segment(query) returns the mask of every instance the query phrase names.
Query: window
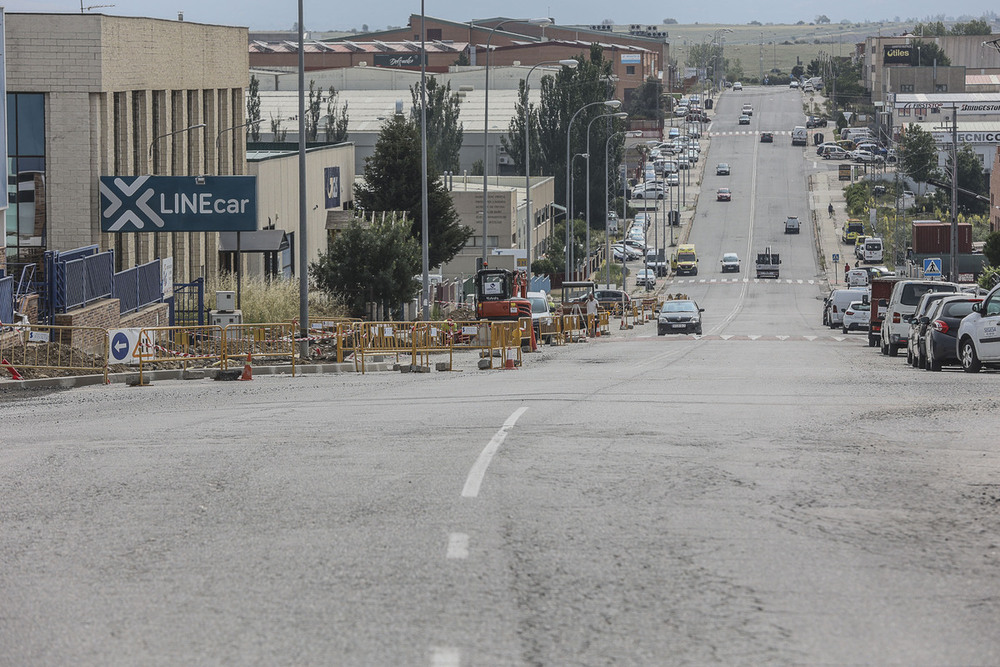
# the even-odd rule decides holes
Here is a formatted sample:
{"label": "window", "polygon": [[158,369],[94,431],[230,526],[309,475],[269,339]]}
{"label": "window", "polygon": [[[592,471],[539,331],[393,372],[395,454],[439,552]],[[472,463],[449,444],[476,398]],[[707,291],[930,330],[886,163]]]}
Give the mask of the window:
{"label": "window", "polygon": [[429,28],[426,32],[428,41],[438,40],[442,40],[442,29],[438,28]]}
{"label": "window", "polygon": [[935,92],[944,93],[948,92],[948,88],[947,84],[935,84]]}
{"label": "window", "polygon": [[46,247],[47,221],[45,201],[45,99],[43,94],[9,93],[7,97],[8,175],[8,207],[5,218],[6,253],[9,261],[17,263],[40,261]]}
{"label": "window", "polygon": [[635,66],[633,65],[627,65],[626,68],[626,74],[629,75],[634,75],[635,73]]}
{"label": "window", "polygon": [[901,84],[899,90],[903,93],[914,93],[914,84]]}

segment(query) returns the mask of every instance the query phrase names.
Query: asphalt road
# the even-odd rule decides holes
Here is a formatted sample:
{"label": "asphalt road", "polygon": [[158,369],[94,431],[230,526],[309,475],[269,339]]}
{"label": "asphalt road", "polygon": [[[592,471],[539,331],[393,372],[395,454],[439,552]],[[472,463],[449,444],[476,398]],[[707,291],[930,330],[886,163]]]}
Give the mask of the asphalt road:
{"label": "asphalt road", "polygon": [[[739,281],[676,284],[706,307],[705,336],[657,336],[652,325],[530,355],[519,371],[260,377],[249,383],[163,382],[146,388],[90,387],[0,403],[0,665],[268,664],[281,665],[544,665],[834,664],[997,665],[1000,661],[1000,457],[995,440],[997,374],[921,373],[865,347],[862,334],[838,335],[820,324],[822,288],[809,224],[798,237],[784,237],[779,224],[790,211],[807,220],[804,152],[784,134],[761,146],[754,135],[714,136],[692,236],[704,267],[695,279],[723,279],[716,263],[724,250],[748,254],[767,242],[783,254],[782,281]],[[748,89],[742,95],[756,100],[753,129],[789,129],[799,108],[793,91]],[[715,161],[732,163],[733,203],[714,202],[712,182]],[[726,113],[718,114],[714,131],[726,131]]]}

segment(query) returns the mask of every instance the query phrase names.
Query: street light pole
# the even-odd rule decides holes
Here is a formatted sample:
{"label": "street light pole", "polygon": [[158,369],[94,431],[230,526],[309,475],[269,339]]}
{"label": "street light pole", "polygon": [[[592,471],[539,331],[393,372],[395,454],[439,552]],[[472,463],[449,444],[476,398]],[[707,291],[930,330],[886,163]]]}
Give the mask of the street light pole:
{"label": "street light pole", "polygon": [[[421,108],[420,119],[421,157],[421,229],[422,263],[422,321],[429,321],[430,312],[429,251],[429,210],[427,148],[427,130],[426,55],[425,40],[426,42],[424,0],[421,0]],[[484,206],[484,222],[485,220],[485,204]],[[485,248],[485,234],[484,236],[484,250]]]}
{"label": "street light pole", "polygon": [[[575,218],[572,218],[572,213],[570,218],[573,222],[573,231],[571,237],[572,243],[570,246],[569,260],[573,268],[573,273],[576,273],[575,240]],[[578,157],[582,157],[589,164],[589,153],[577,153],[579,154],[574,154],[572,159],[574,160]],[[570,209],[572,212],[573,202],[575,198],[575,190],[572,186],[570,189]],[[571,182],[575,176],[575,173],[571,170]]]}
{"label": "street light pole", "polygon": [[[610,134],[606,141],[605,154],[605,210],[611,212],[610,204],[609,165],[610,141],[616,136],[626,134],[626,130]],[[612,260],[610,246],[610,227],[607,214],[606,216],[605,233],[606,237],[605,248],[606,285],[610,285],[610,268]],[[624,225],[624,215],[620,222]]]}
{"label": "street light pole", "polygon": [[531,264],[533,251],[532,242],[532,231],[534,220],[531,198],[530,163],[530,111],[528,103],[528,82],[531,74],[539,66],[551,64],[559,64],[566,67],[575,68],[580,64],[576,59],[564,59],[562,60],[541,62],[530,68],[525,78],[525,105],[524,124],[525,144],[524,148],[526,195],[526,229],[525,233],[526,253],[526,274],[528,278],[530,289],[531,271]]}
{"label": "street light pole", "polygon": [[299,117],[298,140],[299,231],[297,241],[299,245],[299,296],[300,342],[300,357],[303,361],[308,358],[308,335],[309,331],[308,310],[308,265],[306,191],[306,148],[305,125],[305,88],[304,23],[303,0],[298,0],[298,113]]}
{"label": "street light pole", "polygon": [[[586,200],[585,219],[586,223],[585,240],[585,250],[586,260],[589,266],[590,256],[590,183],[589,170],[590,162],[588,157],[586,164]],[[624,112],[618,112],[599,115],[594,118],[588,123],[587,132],[586,153],[590,155],[590,131],[595,121],[601,118],[618,118],[622,119],[627,118],[628,114]],[[607,218],[607,210],[604,217]]]}
{"label": "street light pole", "polygon": [[567,206],[566,219],[566,239],[565,260],[564,279],[568,281],[570,278],[570,224],[572,212],[569,208],[571,196],[571,131],[573,123],[579,114],[587,108],[593,106],[602,104],[609,108],[616,109],[620,108],[621,104],[620,100],[608,100],[604,101],[599,101],[586,104],[578,109],[571,118],[568,124],[567,129],[566,166],[566,191],[565,202]]}
{"label": "street light pole", "polygon": [[[551,18],[537,18],[535,19],[509,19],[499,22],[491,29],[486,41],[485,58],[484,116],[483,157],[483,214],[482,261],[485,266],[487,259],[488,215],[488,184],[489,162],[489,123],[488,119],[489,103],[489,65],[490,61],[491,41],[497,30],[508,23],[526,23],[542,26],[552,24]],[[421,20],[423,25],[423,0],[421,0],[422,14]],[[422,34],[422,45],[424,38]]]}

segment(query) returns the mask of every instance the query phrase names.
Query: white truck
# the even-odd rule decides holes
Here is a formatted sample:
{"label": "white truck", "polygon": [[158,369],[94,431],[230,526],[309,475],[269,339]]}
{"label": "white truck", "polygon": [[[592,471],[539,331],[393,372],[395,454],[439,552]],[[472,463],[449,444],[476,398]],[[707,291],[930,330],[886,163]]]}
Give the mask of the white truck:
{"label": "white truck", "polygon": [[791,143],[793,146],[798,145],[805,146],[808,142],[808,129],[804,126],[794,126],[791,135]]}
{"label": "white truck", "polygon": [[779,278],[779,272],[780,258],[777,253],[772,253],[770,247],[767,247],[763,253],[758,253],[756,259],[756,276],[758,279],[763,278]]}

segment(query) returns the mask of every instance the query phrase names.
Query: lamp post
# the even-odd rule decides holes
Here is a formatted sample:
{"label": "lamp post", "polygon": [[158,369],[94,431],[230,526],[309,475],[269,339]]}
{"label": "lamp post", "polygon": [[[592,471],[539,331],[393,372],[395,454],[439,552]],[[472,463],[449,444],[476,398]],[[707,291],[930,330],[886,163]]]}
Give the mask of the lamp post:
{"label": "lamp post", "polygon": [[[625,167],[626,178],[623,178],[623,210],[621,219],[624,226],[625,217],[627,210],[627,155],[630,148],[634,148],[642,155],[642,147],[639,143],[634,145],[625,147],[623,155],[623,163]],[[627,259],[626,248],[623,237],[622,246],[622,291],[626,292],[626,263]],[[609,282],[610,280],[610,270],[609,272]]]}
{"label": "lamp post", "polygon": [[[607,100],[605,101],[599,101],[586,104],[578,109],[571,118],[568,124],[567,129],[566,166],[566,194],[565,201],[568,207],[570,202],[571,188],[571,131],[573,123],[581,112],[589,107],[602,104],[609,108],[614,109],[619,109],[622,103],[618,100]],[[567,209],[566,224],[566,245],[565,256],[566,264],[564,274],[564,279],[569,281],[570,269],[570,224],[571,211]]]}
{"label": "lamp post", "polygon": [[[152,174],[154,170],[154,165],[152,163],[152,156],[153,148],[160,139],[179,134],[206,127],[206,123],[201,123],[194,125],[157,136],[153,139],[149,146],[147,160],[147,171]],[[154,242],[153,254],[158,258],[160,254],[160,233],[153,233],[153,244]]]}
{"label": "lamp post", "polygon": [[[533,251],[532,242],[532,231],[534,219],[531,201],[530,164],[530,111],[527,103],[528,81],[533,71],[540,66],[550,64],[559,64],[566,67],[575,68],[580,64],[576,59],[564,59],[556,61],[546,61],[538,63],[530,68],[525,78],[525,116],[524,120],[525,148],[524,158],[525,162],[526,204],[526,230],[525,234],[526,250],[526,274],[528,278],[530,289],[531,271],[531,263]],[[485,234],[484,236],[484,249],[485,247]]]}
{"label": "lamp post", "polygon": [[[420,125],[421,157],[421,233],[422,267],[422,288],[421,293],[423,321],[428,321],[430,316],[430,305],[429,292],[430,288],[429,273],[429,200],[427,178],[428,178],[427,123],[426,111],[427,107],[426,76],[426,46],[425,13],[424,0],[421,0],[421,102]],[[484,189],[484,225],[485,223],[485,193]],[[484,231],[484,254],[485,252],[485,229]]]}
{"label": "lamp post", "polygon": [[[236,302],[237,310],[241,308],[242,263],[241,248],[241,231],[236,231],[236,277],[237,279]],[[217,171],[221,176],[221,153],[220,149],[222,136],[224,133],[250,125],[254,121],[248,121],[242,124],[223,129],[217,135],[215,144],[216,148]]]}
{"label": "lamp post", "polygon": [[[605,152],[605,210],[610,212],[610,203],[609,199],[610,195],[609,175],[609,161],[610,143],[613,138],[620,135],[625,135],[627,131],[620,131],[609,135],[606,141]],[[612,260],[610,246],[610,227],[608,223],[608,217],[606,213],[605,234],[606,238],[605,247],[606,284],[610,286],[610,267]],[[624,225],[624,214],[621,220],[621,224]]]}
{"label": "lamp post", "polygon": [[[567,225],[572,221],[573,225],[572,235],[570,236],[572,243],[569,247],[569,261],[573,268],[574,274],[576,269],[575,246],[575,220],[572,216],[573,203],[575,198],[575,190],[571,186],[570,191],[570,200],[568,210],[571,212],[567,218]],[[573,155],[573,162],[578,157],[583,157],[589,166],[589,153],[578,153]],[[573,180],[575,174],[571,169],[571,174],[570,179]]]}
{"label": "lamp post", "polygon": [[[485,266],[487,258],[488,216],[488,187],[489,159],[488,155],[489,143],[489,123],[488,119],[489,101],[489,77],[490,43],[497,30],[508,23],[528,23],[532,25],[543,26],[551,24],[552,20],[548,18],[536,18],[532,19],[509,19],[499,22],[491,29],[487,39],[485,53],[486,60],[485,65],[484,109],[483,164],[483,214],[482,261]],[[423,25],[423,0],[422,1],[422,21]],[[423,43],[424,35],[422,34],[421,38]]]}
{"label": "lamp post", "polygon": [[[586,200],[585,219],[586,223],[585,240],[585,251],[588,264],[590,259],[590,184],[589,170],[590,162],[588,158],[586,165]],[[616,112],[597,116],[588,123],[586,135],[587,135],[586,150],[587,154],[590,155],[590,131],[592,126],[595,121],[601,118],[618,118],[622,119],[627,118],[628,114],[624,112]],[[607,211],[605,211],[605,219],[607,216]]]}

